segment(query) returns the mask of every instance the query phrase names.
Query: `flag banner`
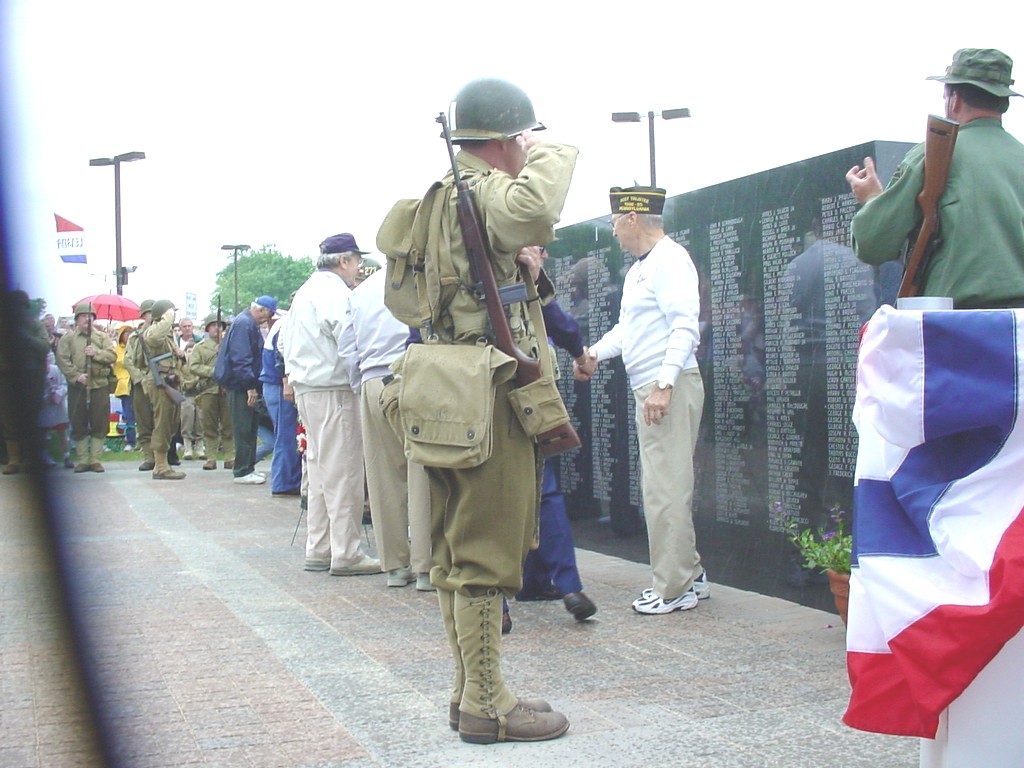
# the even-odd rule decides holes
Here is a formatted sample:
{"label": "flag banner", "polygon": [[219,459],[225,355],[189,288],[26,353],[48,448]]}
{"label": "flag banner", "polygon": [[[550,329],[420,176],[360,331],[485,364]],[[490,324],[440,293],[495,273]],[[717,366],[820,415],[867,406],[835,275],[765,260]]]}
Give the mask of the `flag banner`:
{"label": "flag banner", "polygon": [[57,251],[62,261],[66,263],[87,263],[83,228],[54,213],[56,219],[57,241]]}
{"label": "flag banner", "polygon": [[870,320],[860,346],[854,419],[860,437],[855,479],[853,563],[847,634],[847,664],[853,692],[843,721],[854,728],[888,734],[935,738],[939,716],[1024,625],[1024,426],[1018,419],[1024,375],[1024,310],[899,311],[883,305]]}

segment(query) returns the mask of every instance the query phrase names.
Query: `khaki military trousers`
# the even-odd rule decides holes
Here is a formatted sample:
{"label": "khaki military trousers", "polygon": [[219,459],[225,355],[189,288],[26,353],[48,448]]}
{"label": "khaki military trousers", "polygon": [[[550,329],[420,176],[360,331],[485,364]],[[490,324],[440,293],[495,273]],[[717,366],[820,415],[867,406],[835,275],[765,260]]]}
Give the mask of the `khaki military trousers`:
{"label": "khaki military trousers", "polygon": [[521,590],[523,564],[535,531],[539,506],[540,466],[534,444],[516,419],[507,397],[511,383],[497,386],[492,424],[493,450],[491,457],[478,467],[461,470],[427,467],[431,504],[431,545],[434,564],[430,581],[439,589],[456,592],[472,597],[482,596],[495,588],[509,598]]}
{"label": "khaki military trousers", "polygon": [[151,445],[152,435],[154,426],[152,405],[145,386],[145,382],[140,382],[132,385],[132,397],[136,423],[137,443],[143,453],[144,459],[151,462],[155,459]]}
{"label": "khaki military trousers", "polygon": [[153,426],[151,445],[156,469],[167,466],[167,453],[173,438],[178,430],[180,422],[180,406],[175,403],[159,388],[147,381],[144,385],[152,406]]}
{"label": "khaki military trousers", "polygon": [[648,536],[654,591],[666,600],[677,598],[692,586],[692,581],[701,571],[692,516],[692,504],[694,484],[693,455],[697,442],[704,398],[703,383],[698,369],[690,369],[680,374],[674,386],[668,414],[656,425],[645,425],[643,417],[643,403],[657,385],[653,382],[634,390],[636,405],[636,421],[641,463],[643,506]]}
{"label": "khaki military trousers", "polygon": [[219,445],[229,459],[234,457],[234,449],[230,413],[226,394],[222,394],[218,391],[200,394],[195,399],[197,408],[200,412],[200,420],[208,458],[215,461]]}

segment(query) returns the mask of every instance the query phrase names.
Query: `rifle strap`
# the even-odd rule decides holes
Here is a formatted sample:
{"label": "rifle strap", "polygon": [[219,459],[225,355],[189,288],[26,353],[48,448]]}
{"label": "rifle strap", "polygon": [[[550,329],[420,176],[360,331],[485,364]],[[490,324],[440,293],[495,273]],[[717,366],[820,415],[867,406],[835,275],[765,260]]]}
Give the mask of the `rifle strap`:
{"label": "rifle strap", "polygon": [[553,358],[548,342],[546,329],[540,304],[540,299],[535,280],[528,269],[522,269],[523,281],[526,287],[528,299],[526,303],[531,322],[537,341],[539,363],[542,377],[550,377],[553,381],[556,377],[552,364]]}

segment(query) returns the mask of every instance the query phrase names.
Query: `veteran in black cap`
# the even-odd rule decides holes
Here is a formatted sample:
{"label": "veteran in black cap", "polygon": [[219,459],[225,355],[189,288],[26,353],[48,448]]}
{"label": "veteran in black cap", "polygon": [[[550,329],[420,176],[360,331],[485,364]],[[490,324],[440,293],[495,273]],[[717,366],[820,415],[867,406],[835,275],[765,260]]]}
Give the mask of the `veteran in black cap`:
{"label": "veteran in black cap", "polygon": [[[944,83],[945,117],[960,124],[948,180],[938,206],[941,240],[932,253],[920,294],[951,297],[956,308],[1024,307],[1024,145],[1004,130],[1001,117],[1008,109],[1010,97],[1021,95],[1012,90],[1012,59],[996,49],[965,48],[956,52],[945,74],[926,78]],[[898,258],[905,241],[918,229],[922,216],[916,200],[923,187],[925,148],[921,143],[906,155],[884,191],[871,158],[865,158],[864,167],[854,166],[845,177],[862,208],[852,220],[851,229],[858,258],[874,266]]]}
{"label": "veteran in black cap", "polygon": [[693,458],[704,401],[704,389],[695,354],[700,342],[699,324],[700,302],[697,271],[687,250],[665,234],[662,217],[667,193],[663,188],[637,187],[610,189],[612,232],[622,250],[635,258],[625,277],[618,323],[584,353],[584,362],[574,361],[574,375],[580,381],[589,381],[600,361],[621,356],[634,397],[641,467],[643,504],[649,539],[652,582],[631,605],[640,614],[661,615],[696,609],[699,600],[710,596],[710,586],[697,547],[692,515],[694,479]]}

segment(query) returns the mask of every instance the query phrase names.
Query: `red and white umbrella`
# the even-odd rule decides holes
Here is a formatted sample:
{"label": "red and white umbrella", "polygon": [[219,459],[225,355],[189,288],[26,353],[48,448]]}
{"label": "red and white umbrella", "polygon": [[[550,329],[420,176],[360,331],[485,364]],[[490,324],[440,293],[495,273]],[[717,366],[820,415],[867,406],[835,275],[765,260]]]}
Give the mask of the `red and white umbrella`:
{"label": "red and white umbrella", "polygon": [[82,303],[91,303],[97,320],[126,321],[140,319],[139,306],[129,299],[117,294],[99,294],[82,298],[73,305],[73,309]]}

